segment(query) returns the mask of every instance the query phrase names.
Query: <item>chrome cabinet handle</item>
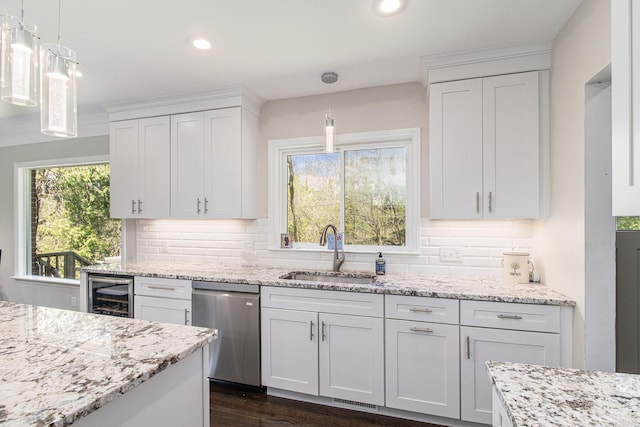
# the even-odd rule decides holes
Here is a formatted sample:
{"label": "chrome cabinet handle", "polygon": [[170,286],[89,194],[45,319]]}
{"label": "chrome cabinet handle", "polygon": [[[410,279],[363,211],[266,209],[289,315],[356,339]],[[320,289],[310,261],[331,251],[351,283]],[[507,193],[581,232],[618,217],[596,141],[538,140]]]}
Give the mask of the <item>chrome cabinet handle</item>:
{"label": "chrome cabinet handle", "polygon": [[412,308],[409,309],[410,312],[425,313],[432,313],[432,311],[433,310],[424,308],[426,309],[412,307]]}
{"label": "chrome cabinet handle", "polygon": [[470,351],[470,338],[468,335],[466,338],[466,358],[469,359],[471,358]]}
{"label": "chrome cabinet handle", "polygon": [[501,319],[506,319],[521,320],[522,318],[522,316],[516,315],[512,315],[498,314],[497,317]]}
{"label": "chrome cabinet handle", "polygon": [[480,211],[480,194],[478,191],[476,194],[476,210],[478,214]]}
{"label": "chrome cabinet handle", "polygon": [[187,309],[185,309],[185,325],[189,325],[189,318],[188,320],[189,310]]}
{"label": "chrome cabinet handle", "polygon": [[411,329],[410,327],[410,331],[415,332],[423,332],[430,333],[434,332],[433,329],[427,328],[412,327]]}
{"label": "chrome cabinet handle", "polygon": [[131,213],[134,214],[136,213],[135,204],[136,203],[135,200],[132,199],[131,202],[132,202]]}
{"label": "chrome cabinet handle", "polygon": [[491,214],[492,210],[492,193],[490,190],[489,194],[488,199],[489,197],[489,205],[488,209]]}
{"label": "chrome cabinet handle", "polygon": [[326,325],[324,321],[322,323],[322,341],[325,341],[326,335]]}
{"label": "chrome cabinet handle", "polygon": [[140,199],[138,199],[138,213],[142,213],[141,207],[142,203]]}
{"label": "chrome cabinet handle", "polygon": [[205,196],[204,201],[204,212],[205,214],[208,213],[208,200]]}
{"label": "chrome cabinet handle", "polygon": [[201,201],[198,197],[197,199],[197,214],[200,214],[201,212],[201,207],[200,209]]}
{"label": "chrome cabinet handle", "polygon": [[161,290],[175,291],[176,289],[176,288],[172,286],[158,285],[148,285],[149,290],[150,289]]}
{"label": "chrome cabinet handle", "polygon": [[310,340],[313,341],[314,334],[313,333],[313,321],[310,321]]}

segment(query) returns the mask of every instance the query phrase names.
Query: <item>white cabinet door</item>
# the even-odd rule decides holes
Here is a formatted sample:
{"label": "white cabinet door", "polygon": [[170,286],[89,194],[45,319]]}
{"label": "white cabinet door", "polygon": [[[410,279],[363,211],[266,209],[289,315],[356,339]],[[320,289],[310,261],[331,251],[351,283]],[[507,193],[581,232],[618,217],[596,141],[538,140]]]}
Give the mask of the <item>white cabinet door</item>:
{"label": "white cabinet door", "polygon": [[541,173],[542,160],[540,154],[541,135],[540,126],[541,111],[546,114],[546,109],[540,107],[540,72],[525,73],[431,84],[429,98],[431,219],[518,218],[536,218],[542,216]]}
{"label": "white cabinet door", "polygon": [[261,308],[261,348],[262,384],[266,386],[288,390],[318,396],[318,313],[312,312],[266,308]]}
{"label": "white cabinet door", "polygon": [[376,405],[384,405],[384,322],[382,318],[364,317],[319,313],[320,329],[319,334],[321,339],[319,350],[320,395]]}
{"label": "white cabinet door", "polygon": [[203,215],[204,207],[204,116],[201,112],[171,116],[171,216],[182,218],[197,218]]}
{"label": "white cabinet door", "polygon": [[492,385],[485,366],[486,361],[491,360],[555,366],[559,366],[560,360],[560,334],[515,331],[485,328],[467,327],[460,327],[461,360],[460,364],[461,386],[461,420],[492,424]]}
{"label": "white cabinet door", "polygon": [[137,218],[167,218],[170,213],[170,124],[169,117],[156,117],[139,120],[138,157],[139,161],[138,180],[138,195]]}
{"label": "white cabinet door", "polygon": [[454,325],[386,319],[385,323],[386,357],[386,403],[387,407],[451,418],[460,418],[459,351],[459,327]]}
{"label": "white cabinet door", "polygon": [[611,2],[611,7],[612,105],[612,200],[614,216],[631,216],[640,215],[640,117],[637,112],[640,108],[640,10],[637,3],[630,0],[616,0]]}
{"label": "white cabinet door", "polygon": [[204,193],[203,212],[205,216],[215,218],[236,218],[241,217],[242,201],[242,168],[251,166],[242,164],[241,111],[239,107],[208,111],[204,113]]}
{"label": "white cabinet door", "polygon": [[110,123],[110,206],[111,216],[115,218],[165,218],[169,216],[169,168],[170,164],[169,125],[169,117],[157,117],[146,119]]}
{"label": "white cabinet door", "polygon": [[138,154],[139,120],[130,120],[110,123],[110,217],[115,218],[128,218],[135,217],[137,212],[138,186]]}
{"label": "white cabinet door", "polygon": [[483,170],[484,218],[534,218],[540,216],[539,151],[540,140],[539,121],[539,95],[538,72],[516,74],[491,77],[483,79]]}
{"label": "white cabinet door", "polygon": [[134,295],[134,318],[138,319],[155,321],[185,325],[191,325],[191,300],[172,299]]}
{"label": "white cabinet door", "polygon": [[429,124],[430,134],[430,177],[431,219],[464,219],[481,218],[483,210],[482,183],[482,79],[473,79],[460,81],[434,84],[430,86],[429,104],[430,118]]}

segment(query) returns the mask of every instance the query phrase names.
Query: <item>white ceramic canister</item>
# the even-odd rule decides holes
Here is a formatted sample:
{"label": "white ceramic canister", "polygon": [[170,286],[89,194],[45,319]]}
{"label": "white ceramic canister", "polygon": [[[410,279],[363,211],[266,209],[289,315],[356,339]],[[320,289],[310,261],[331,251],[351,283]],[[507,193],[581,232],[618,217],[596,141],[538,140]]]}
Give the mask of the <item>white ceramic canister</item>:
{"label": "white ceramic canister", "polygon": [[533,270],[533,265],[529,258],[529,253],[516,251],[508,251],[503,253],[503,257],[502,261],[504,281],[509,284],[522,283],[529,283],[530,279],[530,274]]}

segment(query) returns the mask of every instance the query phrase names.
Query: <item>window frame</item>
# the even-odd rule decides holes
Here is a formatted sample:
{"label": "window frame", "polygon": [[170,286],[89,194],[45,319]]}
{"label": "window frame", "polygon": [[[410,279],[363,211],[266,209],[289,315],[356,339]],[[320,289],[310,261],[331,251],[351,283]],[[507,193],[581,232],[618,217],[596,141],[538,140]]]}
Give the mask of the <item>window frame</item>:
{"label": "window frame", "polygon": [[102,155],[62,158],[14,163],[14,252],[14,279],[26,279],[41,282],[79,284],[81,280],[73,279],[52,278],[34,275],[27,269],[27,262],[31,253],[31,220],[30,171],[34,169],[81,166],[85,166],[101,164],[109,164],[109,154]]}
{"label": "window frame", "polygon": [[[406,182],[406,237],[405,246],[382,246],[344,245],[345,252],[358,253],[376,253],[381,251],[388,253],[417,254],[419,249],[420,223],[420,128],[407,128],[390,130],[341,134],[336,135],[335,151],[378,148],[405,147],[407,159]],[[287,233],[287,194],[286,187],[287,173],[286,156],[323,152],[324,140],[322,136],[268,140],[268,250],[280,250],[280,233]],[[294,244],[293,250],[308,251],[326,251],[326,248],[305,244]],[[340,222],[344,225],[344,176],[341,176],[340,197],[341,201]],[[340,174],[344,175],[344,155],[340,157]],[[281,249],[288,251],[292,249]]]}

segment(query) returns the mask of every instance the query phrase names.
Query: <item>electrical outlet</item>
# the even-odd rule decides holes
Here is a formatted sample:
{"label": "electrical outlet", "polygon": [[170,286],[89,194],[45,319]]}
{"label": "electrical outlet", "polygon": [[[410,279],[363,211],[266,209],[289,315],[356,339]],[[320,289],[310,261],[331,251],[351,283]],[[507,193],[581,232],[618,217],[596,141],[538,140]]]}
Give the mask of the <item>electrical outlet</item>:
{"label": "electrical outlet", "polygon": [[77,305],[76,297],[72,296],[71,299],[71,307],[76,307]]}
{"label": "electrical outlet", "polygon": [[462,262],[462,248],[456,247],[440,247],[440,261],[447,262]]}

